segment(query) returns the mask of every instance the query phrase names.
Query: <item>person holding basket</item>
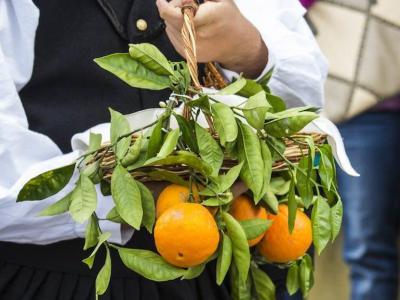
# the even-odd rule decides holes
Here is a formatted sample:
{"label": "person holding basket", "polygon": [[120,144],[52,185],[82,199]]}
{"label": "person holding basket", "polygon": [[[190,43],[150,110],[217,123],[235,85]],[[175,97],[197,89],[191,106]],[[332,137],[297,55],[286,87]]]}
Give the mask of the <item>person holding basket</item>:
{"label": "person holding basket", "polygon": [[[69,140],[76,134],[108,120],[107,108],[111,107],[125,114],[158,106],[159,102],[169,98],[168,90],[152,91],[131,88],[100,70],[93,62],[94,58],[113,52],[126,52],[127,43],[153,42],[171,61],[179,61],[185,55],[180,33],[183,21],[181,10],[183,4],[180,0],[88,1],[62,1],[23,0],[19,2],[3,1],[0,5],[0,141],[0,300],[94,299],[96,274],[100,267],[96,261],[91,270],[84,266],[82,249],[85,225],[76,225],[67,214],[49,217],[36,217],[45,206],[58,200],[51,196],[47,201],[15,203],[22,184],[32,175],[47,170],[60,161],[67,161],[77,153],[78,139]],[[273,93],[283,98],[289,107],[307,104],[321,107],[323,100],[323,85],[327,70],[326,62],[303,18],[304,10],[296,0],[272,1],[217,0],[200,3],[194,21],[197,37],[197,57],[199,62],[215,61],[226,78],[230,81],[241,73],[246,77],[256,79],[272,71],[269,85]],[[157,283],[125,269],[119,260],[113,259],[111,285],[102,299],[229,299],[229,284],[216,285],[213,270],[207,267],[201,276],[192,280],[179,280]],[[110,242],[142,249],[154,249],[153,241],[145,230],[136,231],[101,218],[100,223],[111,233]],[[267,271],[278,285],[277,298],[281,299],[285,292],[284,282],[286,274],[274,267]],[[107,202],[99,199],[100,207],[96,213],[101,217],[111,209]],[[244,192],[243,188],[237,191],[237,196]],[[157,186],[152,190],[157,196]]]}

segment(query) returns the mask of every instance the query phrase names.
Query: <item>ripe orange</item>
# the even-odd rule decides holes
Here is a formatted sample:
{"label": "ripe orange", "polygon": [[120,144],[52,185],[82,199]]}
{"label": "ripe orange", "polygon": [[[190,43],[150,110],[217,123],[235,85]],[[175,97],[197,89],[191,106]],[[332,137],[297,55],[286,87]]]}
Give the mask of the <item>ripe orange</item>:
{"label": "ripe orange", "polygon": [[156,222],[154,233],[156,247],[161,256],[172,265],[180,267],[190,267],[198,265],[205,261],[216,251],[219,241],[219,234],[217,225],[211,213],[202,205],[195,203],[183,203],[175,205],[164,212]]}
{"label": "ripe orange", "polygon": [[277,215],[269,214],[269,219],[273,220],[273,223],[270,228],[266,232],[262,241],[258,244],[258,248],[261,254],[269,261],[279,263],[286,263],[295,260],[304,255],[309,248],[312,242],[312,229],[311,222],[308,216],[300,210],[297,210],[294,228],[292,234],[289,233],[288,222],[288,209],[287,205],[281,204]]}
{"label": "ripe orange", "polygon": [[[242,221],[252,219],[267,219],[268,217],[267,211],[264,207],[255,205],[253,200],[247,196],[241,195],[234,199],[230,209],[230,213],[233,217],[239,221]],[[250,247],[255,245],[264,237],[264,233],[253,239],[248,241]]]}
{"label": "ripe orange", "polygon": [[[165,187],[158,197],[156,205],[156,215],[158,219],[161,215],[161,214],[171,207],[177,204],[187,202],[189,201],[190,191],[188,187],[175,184],[171,184]],[[200,199],[197,188],[195,184],[192,185],[193,197],[195,202],[199,202]]]}

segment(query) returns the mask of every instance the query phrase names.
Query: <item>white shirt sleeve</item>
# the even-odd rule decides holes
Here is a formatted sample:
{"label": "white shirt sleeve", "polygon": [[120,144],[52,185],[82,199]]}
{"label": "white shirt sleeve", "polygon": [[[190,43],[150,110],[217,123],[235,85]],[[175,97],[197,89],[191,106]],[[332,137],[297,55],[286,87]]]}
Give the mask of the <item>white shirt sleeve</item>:
{"label": "white shirt sleeve", "polygon": [[[298,0],[235,0],[235,2],[243,14],[259,31],[269,51],[268,63],[260,77],[270,70],[273,66],[273,73],[269,83],[272,93],[281,97],[289,107],[308,105],[312,105],[318,107],[322,107],[324,102],[324,91],[323,87],[327,74],[327,61],[320,50],[310,30],[303,17],[305,10]],[[235,77],[239,77],[237,73],[228,70],[222,69],[227,79],[231,80]]]}
{"label": "white shirt sleeve", "polygon": [[[38,24],[39,11],[30,0],[0,1],[0,240],[19,243],[49,244],[62,240],[84,237],[85,224],[76,224],[68,214],[51,217],[39,217],[38,215],[44,208],[60,199],[75,186],[73,180],[58,194],[41,201],[16,202],[18,192],[29,179],[39,174],[56,167],[66,165],[73,161],[82,153],[82,149],[76,149],[71,153],[64,155],[53,141],[46,136],[29,130],[26,116],[18,92],[31,77],[33,65],[34,45],[35,32]],[[125,243],[130,236],[121,234],[121,225],[107,221],[99,221],[103,230],[111,232],[112,236],[110,240],[117,243]],[[112,200],[104,197],[98,191],[99,205],[97,212],[100,218],[105,218],[107,213],[112,207]],[[89,135],[89,130],[81,135],[81,140],[87,140]],[[96,132],[104,134],[107,126]]]}

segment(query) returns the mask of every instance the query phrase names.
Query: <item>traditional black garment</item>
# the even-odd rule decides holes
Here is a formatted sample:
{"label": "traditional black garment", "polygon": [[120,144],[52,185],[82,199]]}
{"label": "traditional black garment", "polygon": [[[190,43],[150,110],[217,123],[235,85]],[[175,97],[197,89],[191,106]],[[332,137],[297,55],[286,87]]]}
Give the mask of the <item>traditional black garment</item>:
{"label": "traditional black garment", "polygon": [[[164,30],[165,26],[159,16],[154,0],[36,0],[35,3],[40,10],[40,18],[35,47],[35,60],[32,78],[20,94],[28,118],[30,129],[47,135],[55,141],[65,153],[70,151],[70,140],[72,135],[100,123],[109,121],[108,106],[123,113],[129,113],[146,108],[157,106],[160,100],[168,99],[169,91],[157,92],[133,89],[112,75],[99,68],[93,61],[94,58],[117,52],[127,52],[128,43],[150,42],[156,45],[171,60],[182,60],[169,41]],[[104,252],[99,252],[95,265],[91,271],[80,261],[89,255],[82,250],[84,242],[81,238],[45,246],[28,245],[0,242],[0,300],[51,300],[55,299],[76,300],[95,299],[94,291],[95,277],[104,260]],[[172,300],[229,299],[229,282],[225,283],[220,287],[215,284],[215,265],[211,264],[200,277],[194,280],[178,280],[162,283],[158,283],[147,280],[134,273],[123,266],[116,252],[112,250],[112,277],[108,292],[100,299],[125,300],[148,300],[165,299]],[[144,230],[136,233],[127,246],[132,248],[155,249],[152,237]],[[283,285],[285,272],[272,267],[268,272],[280,289]],[[138,19],[147,22],[147,29],[142,31],[137,28]]]}

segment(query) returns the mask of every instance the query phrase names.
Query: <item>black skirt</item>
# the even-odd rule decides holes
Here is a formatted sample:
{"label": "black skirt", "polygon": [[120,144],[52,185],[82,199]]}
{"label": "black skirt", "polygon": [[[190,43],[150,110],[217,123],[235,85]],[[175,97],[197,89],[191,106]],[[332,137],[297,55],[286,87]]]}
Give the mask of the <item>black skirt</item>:
{"label": "black skirt", "polygon": [[[84,253],[82,249],[84,242],[81,238],[43,246],[0,242],[0,300],[95,300],[95,281],[96,275],[104,260],[104,252],[98,252],[92,271],[80,261],[91,253]],[[215,263],[210,263],[200,277],[192,280],[176,280],[159,283],[148,280],[128,269],[122,264],[116,251],[112,250],[112,277],[108,291],[99,299],[122,300],[163,300],[229,300],[229,279],[219,286],[215,283]],[[154,244],[151,236],[143,230],[136,233],[126,247],[154,250]],[[277,285],[277,298],[281,299],[283,292],[285,272],[269,266],[267,271]]]}

